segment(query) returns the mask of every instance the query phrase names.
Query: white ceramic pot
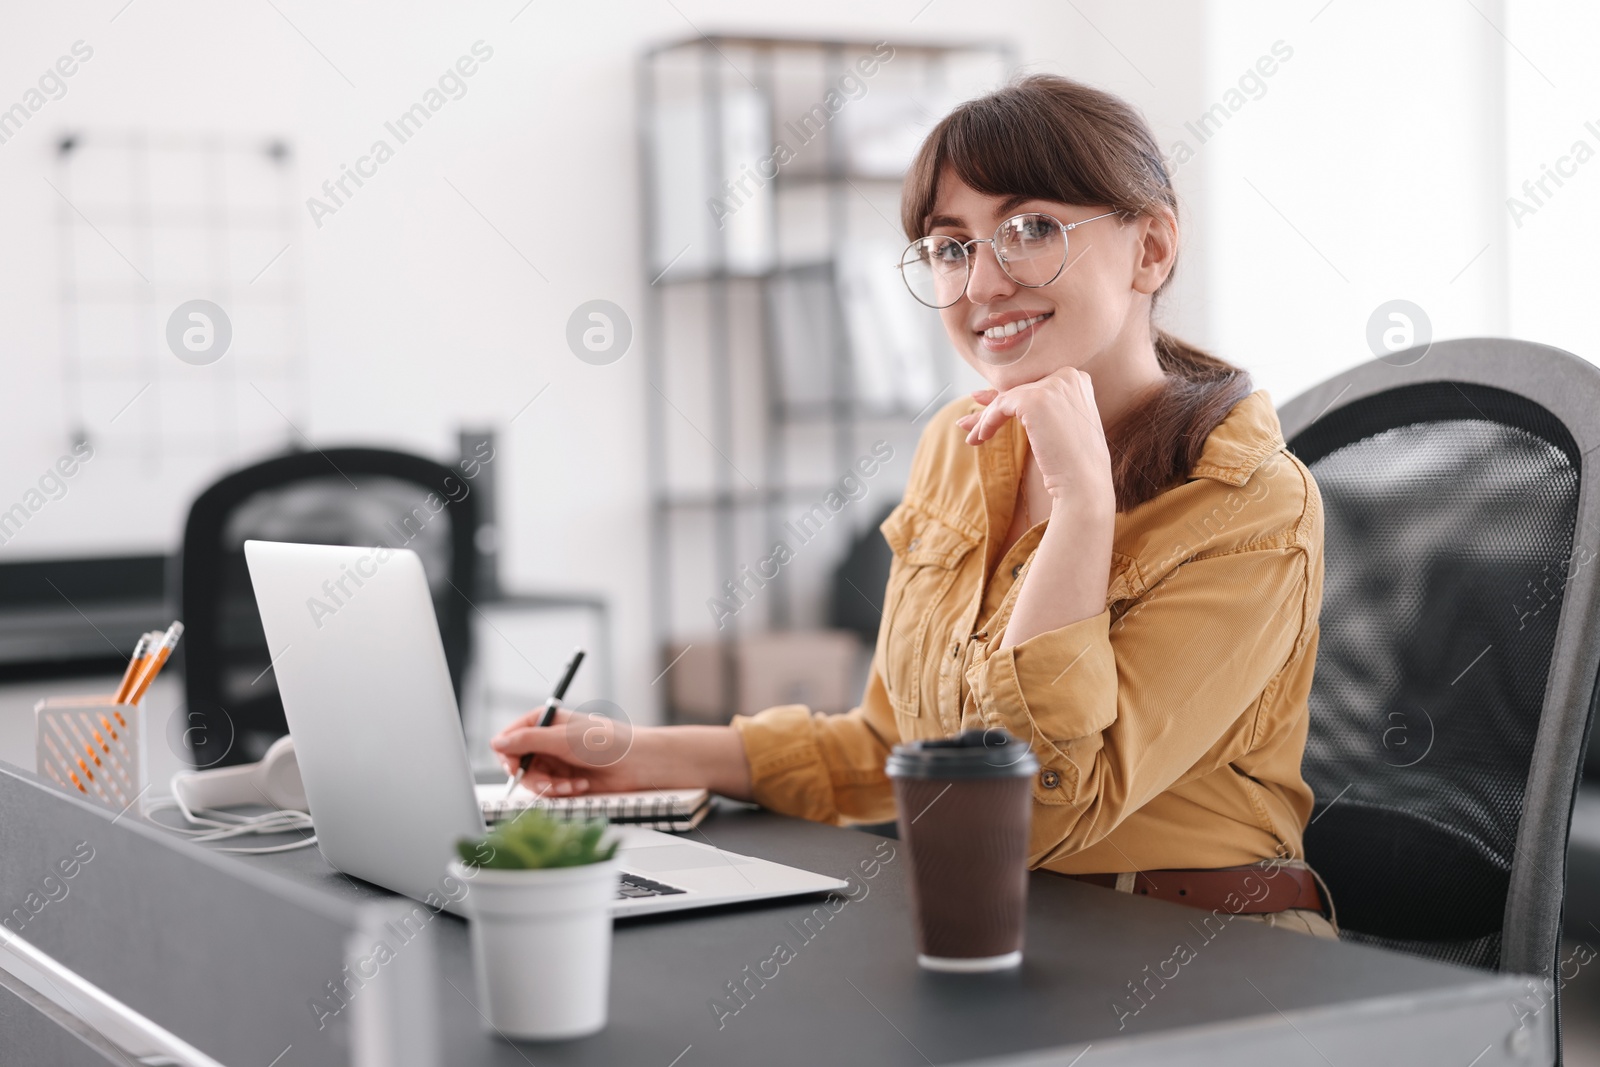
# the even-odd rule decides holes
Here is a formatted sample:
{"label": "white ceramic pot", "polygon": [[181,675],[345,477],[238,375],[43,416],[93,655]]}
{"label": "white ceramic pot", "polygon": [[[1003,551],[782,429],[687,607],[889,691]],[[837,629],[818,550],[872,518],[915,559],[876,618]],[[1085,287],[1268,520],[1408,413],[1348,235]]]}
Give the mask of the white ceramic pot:
{"label": "white ceramic pot", "polygon": [[584,1036],[602,1030],[607,1020],[612,932],[611,907],[619,880],[619,863],[615,860],[575,867],[540,870],[468,869],[457,860],[448,865],[450,872],[470,888],[461,903],[470,920],[470,932],[479,1000],[493,1026],[506,1037],[553,1040]]}

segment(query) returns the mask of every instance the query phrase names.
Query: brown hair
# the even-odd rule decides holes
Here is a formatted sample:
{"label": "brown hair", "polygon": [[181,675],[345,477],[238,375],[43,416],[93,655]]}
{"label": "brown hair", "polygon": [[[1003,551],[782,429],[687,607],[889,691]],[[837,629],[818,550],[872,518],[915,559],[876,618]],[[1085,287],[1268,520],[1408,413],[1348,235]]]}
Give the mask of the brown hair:
{"label": "brown hair", "polygon": [[[1120,98],[1061,76],[1036,73],[959,106],[937,124],[924,141],[906,177],[902,202],[902,226],[911,241],[923,236],[937,197],[937,180],[947,167],[969,187],[989,195],[1017,195],[1078,205],[1106,206],[1133,216],[1156,215],[1164,208],[1178,216],[1177,198],[1151,132],[1141,115]],[[1115,424],[1106,428],[1118,511],[1127,511],[1188,478],[1210,433],[1239,401],[1254,391],[1249,373],[1153,326],[1153,344],[1166,381],[1135,402]]]}

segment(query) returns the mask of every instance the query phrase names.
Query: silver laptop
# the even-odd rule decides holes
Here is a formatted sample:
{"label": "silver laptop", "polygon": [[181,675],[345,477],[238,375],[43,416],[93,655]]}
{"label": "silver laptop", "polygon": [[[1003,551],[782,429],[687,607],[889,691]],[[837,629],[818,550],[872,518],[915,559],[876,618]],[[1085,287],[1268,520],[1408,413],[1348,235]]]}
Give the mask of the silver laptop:
{"label": "silver laptop", "polygon": [[[321,853],[337,870],[459,914],[445,871],[458,839],[486,831],[424,570],[412,551],[252,541],[243,546]],[[846,882],[651,830],[617,825],[623,874],[613,914],[653,913],[843,889]]]}

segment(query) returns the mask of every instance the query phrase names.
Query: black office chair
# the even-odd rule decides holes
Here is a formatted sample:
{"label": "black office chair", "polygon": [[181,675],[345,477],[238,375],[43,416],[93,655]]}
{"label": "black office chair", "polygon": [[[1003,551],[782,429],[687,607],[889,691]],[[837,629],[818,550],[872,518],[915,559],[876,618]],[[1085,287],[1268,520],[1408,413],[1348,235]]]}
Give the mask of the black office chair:
{"label": "black office chair", "polygon": [[890,504],[866,527],[853,537],[845,557],[832,572],[827,622],[831,627],[855,632],[869,649],[875,646],[882,615],[882,600],[894,556],[879,528],[893,510],[894,504]]}
{"label": "black office chair", "polygon": [[1304,850],[1331,890],[1344,938],[1466,965],[1556,979],[1568,833],[1600,673],[1600,568],[1594,565],[1600,506],[1582,460],[1600,446],[1600,368],[1554,348],[1511,340],[1471,339],[1435,343],[1358,366],[1293,399],[1278,412],[1287,442],[1317,480],[1325,510],[1325,584],[1304,774],[1317,796]]}
{"label": "black office chair", "polygon": [[180,728],[198,766],[219,766],[257,760],[287,729],[242,548],[245,539],[331,544],[379,545],[416,551],[427,574],[446,656],[458,698],[469,654],[478,500],[461,472],[414,455],[366,448],[341,448],[290,454],[231,473],[203,492],[192,505],[184,531],[176,596],[186,628],[183,641],[186,706]]}

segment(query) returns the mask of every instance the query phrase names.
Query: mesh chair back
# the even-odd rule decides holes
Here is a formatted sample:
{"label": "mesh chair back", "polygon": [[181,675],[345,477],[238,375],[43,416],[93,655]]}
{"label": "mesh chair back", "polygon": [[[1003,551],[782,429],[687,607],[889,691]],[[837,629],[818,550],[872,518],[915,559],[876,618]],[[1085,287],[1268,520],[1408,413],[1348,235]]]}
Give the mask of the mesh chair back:
{"label": "mesh chair back", "polygon": [[1600,667],[1593,546],[1578,531],[1595,529],[1596,501],[1582,474],[1583,453],[1600,444],[1600,369],[1553,349],[1518,341],[1451,341],[1356,368],[1294,400],[1280,412],[1286,439],[1317,480],[1325,511],[1325,585],[1304,774],[1317,799],[1305,840],[1306,856],[1329,883],[1344,938],[1483,968],[1550,975],[1556,959],[1567,830]]}
{"label": "mesh chair back", "polygon": [[[242,548],[249,539],[324,544],[379,545],[416,551],[427,576],[447,658],[458,697],[468,656],[477,502],[460,473],[421,457],[373,449],[339,449],[280,457],[230,474],[201,494],[189,513],[182,551],[179,597],[185,623],[185,715],[173,725],[201,767],[256,761],[287,728]],[[342,591],[335,584],[323,601],[334,610],[354,588],[347,580]]]}
{"label": "mesh chair back", "polygon": [[1324,605],[1305,767],[1314,794],[1327,800],[1307,834],[1306,848],[1330,883],[1348,936],[1482,967],[1498,964],[1503,909],[1562,594],[1557,582],[1549,601],[1522,603],[1528,578],[1549,573],[1572,547],[1579,479],[1577,447],[1558,421],[1521,397],[1481,386],[1427,383],[1393,389],[1346,406],[1297,436],[1292,448],[1313,471],[1326,508]]}

